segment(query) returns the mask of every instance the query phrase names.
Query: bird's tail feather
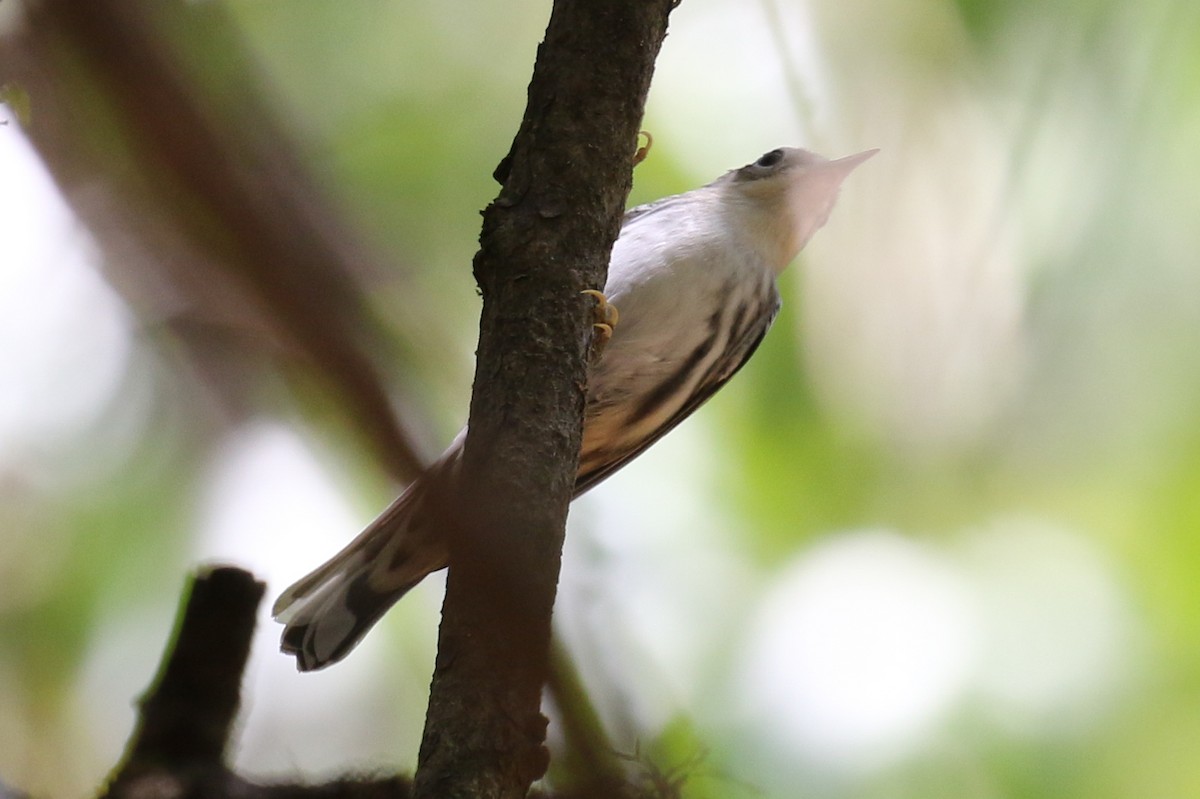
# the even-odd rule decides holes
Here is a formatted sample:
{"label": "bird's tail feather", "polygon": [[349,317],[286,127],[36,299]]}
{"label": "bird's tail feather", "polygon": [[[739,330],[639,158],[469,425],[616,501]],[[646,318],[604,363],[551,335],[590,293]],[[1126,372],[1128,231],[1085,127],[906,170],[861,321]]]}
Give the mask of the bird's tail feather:
{"label": "bird's tail feather", "polygon": [[272,608],[273,617],[285,624],[281,644],[283,652],[295,655],[300,671],[320,669],[343,658],[391,606],[428,574],[447,565],[444,546],[424,529],[418,509],[422,492],[414,485],[396,500],[388,510],[334,557],[284,591]]}

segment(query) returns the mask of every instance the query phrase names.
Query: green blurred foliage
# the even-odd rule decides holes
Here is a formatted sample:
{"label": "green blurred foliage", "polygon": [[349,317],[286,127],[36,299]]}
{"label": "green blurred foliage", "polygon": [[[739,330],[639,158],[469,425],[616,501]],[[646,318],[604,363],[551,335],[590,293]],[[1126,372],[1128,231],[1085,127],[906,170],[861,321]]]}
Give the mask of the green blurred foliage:
{"label": "green blurred foliage", "polygon": [[[729,560],[739,621],[700,619],[708,661],[695,665],[670,719],[632,732],[650,774],[688,775],[685,797],[758,795],[855,798],[1200,796],[1200,491],[1200,233],[1200,163],[1200,11],[1190,2],[939,2],[903,5],[688,0],[677,12],[662,71],[647,113],[656,148],[637,172],[635,203],[689,188],[756,156],[760,138],[820,131],[820,149],[885,148],[847,186],[829,227],[784,279],[785,310],[751,365],[688,426],[709,455],[688,497],[722,532],[714,558]],[[433,452],[465,418],[477,306],[470,270],[481,209],[498,189],[490,175],[515,133],[547,4],[230,1],[169,6],[160,21],[220,110],[248,73],[267,87],[314,171],[355,227],[395,270],[360,276],[390,341],[378,357],[422,422],[415,434]],[[1009,729],[971,688],[903,758],[853,770],[793,758],[766,720],[756,728],[731,712],[750,616],[790,562],[854,529],[886,527],[952,560],[978,530],[1009,516],[1031,516],[1070,531],[1100,555],[1132,621],[1126,677],[1075,726]],[[167,620],[202,539],[205,491],[226,440],[209,413],[192,413],[197,388],[167,348],[137,347],[129,377],[87,429],[51,455],[0,461],[0,514],[24,542],[11,551],[45,571],[25,600],[0,605],[0,686],[19,685],[0,721],[0,776],[51,796],[87,791],[127,731],[86,721],[91,696],[79,696],[105,630],[148,609]],[[366,737],[402,760],[389,742],[417,737],[437,591],[430,588],[379,629],[384,663],[346,681],[373,685]],[[264,377],[262,414],[299,430],[364,515],[386,502],[390,490],[366,454],[274,398],[282,388]],[[719,39],[727,47],[777,21],[775,36],[804,53],[760,52],[762,85],[811,88],[806,104],[757,85],[672,79],[723,56],[694,43],[737,18]],[[981,411],[954,393],[956,349],[911,321],[933,323],[945,304],[959,324]],[[94,132],[92,158],[123,158],[124,143],[108,109],[81,98],[78,118]],[[254,705],[266,738],[322,728],[301,708]],[[995,350],[970,348],[975,323],[1011,298],[1014,310]],[[334,675],[302,683],[316,706],[323,691],[335,696],[316,716],[354,727],[360,717],[340,707]],[[102,451],[108,467],[45,489],[29,474],[69,470]],[[632,667],[598,695],[654,694],[654,679]],[[753,97],[764,118],[734,115],[716,132],[701,112]],[[233,60],[217,12],[234,18],[254,62]],[[80,767],[56,774],[61,741],[81,748]],[[928,315],[893,313],[911,297],[930,299]],[[267,768],[304,760],[291,741]],[[701,92],[706,108],[681,113],[679,97]],[[695,554],[688,545],[647,566],[648,571]],[[826,276],[842,267],[855,277],[835,291]],[[141,391],[137,424],[116,425]],[[135,653],[148,676],[158,652]],[[921,270],[939,258],[951,264],[943,275]],[[617,662],[645,663],[643,653],[616,654]],[[136,328],[135,338],[155,345],[153,329]],[[783,104],[789,128],[767,115]]]}

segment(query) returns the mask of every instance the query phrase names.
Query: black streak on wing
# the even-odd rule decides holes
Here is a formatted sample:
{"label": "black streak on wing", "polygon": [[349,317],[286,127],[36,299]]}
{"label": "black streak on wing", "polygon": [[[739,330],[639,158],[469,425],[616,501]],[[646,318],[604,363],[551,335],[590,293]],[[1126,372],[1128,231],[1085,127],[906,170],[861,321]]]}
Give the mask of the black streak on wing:
{"label": "black streak on wing", "polygon": [[768,314],[763,315],[761,323],[751,325],[742,333],[740,342],[745,342],[744,346],[729,346],[723,356],[715,361],[684,405],[658,428],[633,448],[611,460],[603,460],[596,468],[579,472],[575,486],[575,496],[581,495],[611,475],[654,443],[689,416],[720,389],[741,369],[754,353],[772,324],[779,308],[779,302],[776,296],[774,309]]}
{"label": "black streak on wing", "polygon": [[[708,356],[717,339],[720,329],[719,314],[715,314],[710,321],[710,333],[701,345],[695,349],[670,377],[665,380],[639,404],[628,418],[627,424],[637,424],[658,410],[661,405],[676,394],[679,390],[693,375],[700,362]],[[711,371],[702,378],[701,384],[709,378]],[[714,363],[714,368],[719,365]]]}

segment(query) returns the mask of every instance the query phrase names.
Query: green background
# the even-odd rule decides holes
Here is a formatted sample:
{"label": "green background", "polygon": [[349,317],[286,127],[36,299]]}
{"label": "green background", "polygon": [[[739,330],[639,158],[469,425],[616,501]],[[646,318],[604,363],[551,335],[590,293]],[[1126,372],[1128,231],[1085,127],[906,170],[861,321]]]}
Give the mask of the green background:
{"label": "green background", "polygon": [[[655,147],[636,173],[633,203],[687,190],[785,143],[835,156],[881,147],[845,184],[838,209],[781,283],[786,307],[751,366],[693,420],[573,508],[557,621],[618,747],[662,779],[688,776],[685,797],[976,798],[1200,796],[1200,196],[1200,6],[1186,2],[822,2],[686,0],[674,14],[646,112]],[[0,236],[0,777],[41,796],[87,795],[116,761],[166,636],[185,574],[200,561],[234,561],[269,579],[272,594],[334,551],[390,499],[395,486],[295,382],[238,374],[253,411],[223,418],[159,328],[105,283],[110,265],[48,186],[11,115],[0,142],[32,182],[5,193]],[[498,190],[490,176],[517,127],[548,3],[244,1],[173,6],[162,27],[219,109],[228,81],[245,79],[199,17],[220,6],[242,33],[262,83],[324,188],[389,270],[363,280],[387,345],[375,355],[427,456],[437,453],[466,417],[478,303],[470,273],[481,209]],[[348,661],[318,675],[295,675],[264,615],[248,680],[237,766],[254,777],[413,768],[433,657],[440,589],[435,578],[401,603]]]}

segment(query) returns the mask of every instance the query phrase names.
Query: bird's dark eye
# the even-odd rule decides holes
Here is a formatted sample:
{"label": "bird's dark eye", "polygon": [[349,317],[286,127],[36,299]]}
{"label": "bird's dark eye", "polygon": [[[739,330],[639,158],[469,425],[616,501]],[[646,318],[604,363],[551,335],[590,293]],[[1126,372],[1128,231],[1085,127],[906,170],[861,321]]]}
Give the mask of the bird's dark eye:
{"label": "bird's dark eye", "polygon": [[783,159],[785,152],[781,149],[776,149],[762,155],[755,163],[755,166],[762,167],[770,167],[775,165]]}

